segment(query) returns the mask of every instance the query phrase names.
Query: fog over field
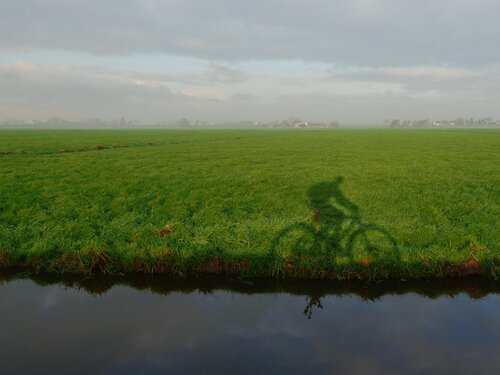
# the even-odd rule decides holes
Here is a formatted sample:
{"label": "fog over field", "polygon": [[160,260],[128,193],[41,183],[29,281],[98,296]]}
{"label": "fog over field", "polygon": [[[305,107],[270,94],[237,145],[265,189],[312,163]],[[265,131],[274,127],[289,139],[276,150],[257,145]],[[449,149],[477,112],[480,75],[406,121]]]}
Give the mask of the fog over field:
{"label": "fog over field", "polygon": [[500,2],[496,0],[424,0],[416,2],[388,0],[341,0],[337,1],[271,0],[249,2],[226,0],[203,1],[157,0],[0,0],[0,119],[18,118],[41,119],[56,115],[72,120],[94,117],[110,120],[123,117],[148,122],[168,121],[185,118],[214,122],[245,120],[271,121],[292,117],[313,121],[339,121],[343,123],[373,123],[392,118],[418,118],[500,117]]}

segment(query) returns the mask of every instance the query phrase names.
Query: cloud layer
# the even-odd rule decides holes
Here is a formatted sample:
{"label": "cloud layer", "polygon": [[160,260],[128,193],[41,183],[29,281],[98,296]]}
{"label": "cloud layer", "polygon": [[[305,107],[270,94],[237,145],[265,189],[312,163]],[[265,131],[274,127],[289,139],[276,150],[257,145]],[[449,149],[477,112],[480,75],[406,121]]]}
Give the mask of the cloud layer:
{"label": "cloud layer", "polygon": [[215,121],[243,119],[270,120],[293,116],[315,120],[340,120],[346,122],[372,122],[391,117],[417,117],[500,116],[496,104],[500,98],[500,2],[493,0],[452,0],[408,2],[391,0],[287,1],[270,0],[245,3],[228,0],[203,1],[171,0],[111,0],[104,2],[96,0],[0,0],[0,117],[19,116],[37,117],[56,114],[72,117],[129,117],[152,121],[184,117]]}
{"label": "cloud layer", "polygon": [[244,59],[294,59],[358,65],[403,65],[454,63],[489,63],[500,60],[500,50],[493,47],[500,44],[500,2],[493,0],[481,0],[472,2],[468,0],[424,0],[416,2],[388,0],[341,0],[337,1],[271,0],[248,2],[236,2],[231,0],[199,1],[172,0],[162,1],[111,0],[104,2],[97,0],[1,0],[0,5],[2,12],[0,27],[0,48],[7,50],[30,48],[60,49],[103,54],[172,53],[211,59],[239,60]]}

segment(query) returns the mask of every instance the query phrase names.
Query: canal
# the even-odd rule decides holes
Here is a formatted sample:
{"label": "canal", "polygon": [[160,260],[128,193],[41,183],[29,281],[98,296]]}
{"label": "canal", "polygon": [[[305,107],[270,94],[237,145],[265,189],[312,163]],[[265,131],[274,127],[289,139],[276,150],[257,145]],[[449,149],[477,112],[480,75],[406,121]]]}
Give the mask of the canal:
{"label": "canal", "polygon": [[191,280],[166,278],[108,279],[55,279],[41,276],[3,275],[0,279],[0,372],[4,374],[33,373],[247,373],[277,372],[296,373],[500,373],[500,296],[498,283],[482,279],[472,279],[385,283],[240,280],[206,278]]}

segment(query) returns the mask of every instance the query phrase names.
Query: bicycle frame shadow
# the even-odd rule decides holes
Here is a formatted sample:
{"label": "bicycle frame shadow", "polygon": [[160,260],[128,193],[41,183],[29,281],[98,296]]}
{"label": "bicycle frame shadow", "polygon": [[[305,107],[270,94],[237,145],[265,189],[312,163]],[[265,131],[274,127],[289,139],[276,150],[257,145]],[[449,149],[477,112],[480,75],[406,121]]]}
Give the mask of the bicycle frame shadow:
{"label": "bicycle frame shadow", "polygon": [[304,267],[311,267],[327,260],[340,259],[350,262],[367,263],[385,258],[394,260],[395,257],[399,257],[399,248],[396,240],[385,228],[373,223],[367,223],[363,221],[359,206],[347,197],[340,187],[345,178],[338,176],[332,181],[319,182],[308,189],[308,198],[309,206],[312,212],[309,220],[292,224],[281,230],[273,241],[271,252],[275,257],[276,261],[285,260],[292,268],[295,264]]}

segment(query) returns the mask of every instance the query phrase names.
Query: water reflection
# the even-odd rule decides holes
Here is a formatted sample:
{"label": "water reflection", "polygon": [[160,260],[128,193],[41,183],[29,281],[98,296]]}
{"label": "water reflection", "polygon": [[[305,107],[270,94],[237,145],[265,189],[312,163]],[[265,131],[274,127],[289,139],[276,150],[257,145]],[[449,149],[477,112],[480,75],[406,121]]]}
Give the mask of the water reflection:
{"label": "water reflection", "polygon": [[309,319],[311,319],[313,308],[316,308],[323,309],[323,307],[321,303],[321,299],[318,297],[307,296],[309,297],[306,297],[307,304],[305,309],[304,310],[303,314]]}
{"label": "water reflection", "polygon": [[430,280],[420,279],[404,281],[384,280],[376,282],[369,282],[358,280],[351,280],[346,282],[325,280],[281,279],[238,278],[215,276],[203,276],[187,278],[173,277],[162,275],[128,275],[124,277],[112,277],[100,275],[92,277],[82,277],[67,275],[63,277],[52,274],[42,274],[20,273],[14,272],[0,272],[0,285],[16,280],[28,279],[40,286],[45,286],[54,284],[83,291],[95,296],[103,295],[111,291],[116,286],[125,285],[141,291],[146,290],[159,295],[167,295],[174,292],[188,293],[192,292],[211,293],[215,290],[220,290],[245,294],[285,293],[320,298],[327,295],[356,295],[365,300],[373,301],[387,294],[402,294],[413,293],[430,298],[437,298],[443,296],[452,297],[462,293],[466,294],[471,298],[476,299],[484,297],[491,293],[500,293],[500,282],[481,277],[468,277]]}
{"label": "water reflection", "polygon": [[443,281],[437,289],[426,281],[398,284],[329,283],[244,281],[209,278],[191,281],[165,278],[115,280],[105,279],[61,280],[39,277],[35,281],[5,276],[0,288],[0,361],[3,373],[78,372],[82,373],[193,372],[213,373],[254,372],[328,373],[337,371],[350,373],[403,372],[435,372],[492,373],[500,366],[499,295],[498,284],[482,279],[454,280]]}

